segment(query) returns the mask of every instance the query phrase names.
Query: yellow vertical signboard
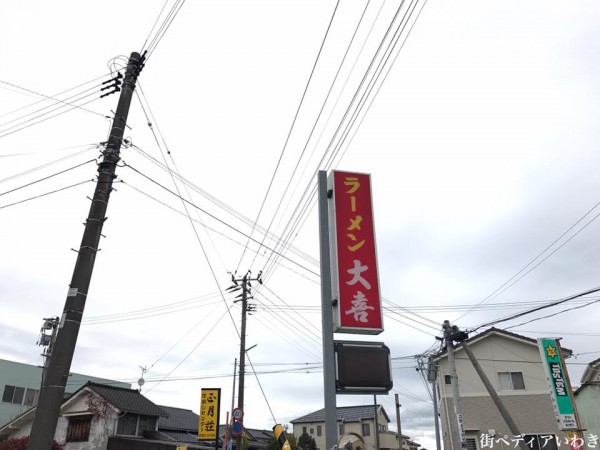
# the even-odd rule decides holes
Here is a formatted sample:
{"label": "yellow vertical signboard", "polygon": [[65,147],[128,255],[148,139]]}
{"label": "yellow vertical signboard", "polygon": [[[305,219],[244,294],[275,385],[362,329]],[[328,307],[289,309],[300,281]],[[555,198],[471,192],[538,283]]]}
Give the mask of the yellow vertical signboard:
{"label": "yellow vertical signboard", "polygon": [[198,438],[200,440],[217,440],[218,438],[219,419],[220,407],[220,388],[214,389],[202,389],[201,394],[200,413],[199,417]]}

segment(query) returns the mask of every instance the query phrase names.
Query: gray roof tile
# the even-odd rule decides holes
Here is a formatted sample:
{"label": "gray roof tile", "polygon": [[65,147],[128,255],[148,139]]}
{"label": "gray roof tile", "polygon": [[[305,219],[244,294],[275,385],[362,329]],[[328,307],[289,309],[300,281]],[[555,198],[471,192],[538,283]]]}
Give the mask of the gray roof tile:
{"label": "gray roof tile", "polygon": [[152,416],[166,416],[167,414],[164,410],[145,397],[138,390],[129,389],[91,382],[88,382],[85,386],[99,395],[112,405],[121,411]]}
{"label": "gray roof tile", "polygon": [[191,431],[195,430],[197,432],[199,421],[199,415],[190,410],[179,408],[160,405],[161,408],[168,413],[168,417],[162,417],[159,419],[158,426],[159,430],[180,430]]}
{"label": "gray roof tile", "polygon": [[[367,406],[358,406],[340,407],[336,408],[336,421],[353,422],[358,422],[362,419],[374,419],[374,405],[369,405]],[[325,421],[325,408],[319,410],[298,418],[291,421],[291,423],[300,423],[323,422]],[[389,422],[389,417],[382,406],[378,405],[387,419]]]}

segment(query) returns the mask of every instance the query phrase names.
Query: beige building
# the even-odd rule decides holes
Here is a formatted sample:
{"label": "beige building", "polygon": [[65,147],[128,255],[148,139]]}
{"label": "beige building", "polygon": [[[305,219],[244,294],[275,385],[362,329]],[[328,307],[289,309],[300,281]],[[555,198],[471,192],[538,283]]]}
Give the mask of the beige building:
{"label": "beige building", "polygon": [[[481,367],[526,441],[533,450],[557,450],[557,439],[565,446],[565,434],[559,430],[550,395],[550,390],[536,340],[521,335],[492,328],[467,340]],[[512,435],[460,343],[455,348],[456,366],[465,433],[469,450],[480,450],[493,444],[493,449],[506,450],[518,447],[519,440]],[[454,411],[451,372],[445,350],[434,358],[439,412],[444,450],[460,450],[457,421]]]}
{"label": "beige building", "polygon": [[[395,450],[399,448],[397,433],[388,429],[390,420],[384,408],[380,405],[358,406],[340,407],[336,408],[337,444],[339,449],[354,450],[376,450],[376,433],[378,433],[379,441],[379,449],[384,450]],[[318,450],[326,450],[325,435],[325,408],[290,421],[293,426],[293,434],[298,438],[305,432],[314,439]],[[403,449],[408,450],[417,450],[420,445],[411,441],[408,436],[403,436]],[[375,407],[377,411],[377,427],[375,423]]]}
{"label": "beige building", "polygon": [[585,429],[584,435],[590,447],[594,436],[600,436],[600,359],[597,359],[588,364],[584,372],[580,381],[581,385],[575,392],[576,404],[582,428]]}

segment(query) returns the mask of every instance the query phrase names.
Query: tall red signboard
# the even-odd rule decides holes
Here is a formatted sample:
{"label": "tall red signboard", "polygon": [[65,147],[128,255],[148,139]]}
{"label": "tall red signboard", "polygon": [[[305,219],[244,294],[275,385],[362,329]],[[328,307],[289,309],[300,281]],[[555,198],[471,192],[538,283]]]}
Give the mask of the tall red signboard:
{"label": "tall red signboard", "polygon": [[378,276],[371,190],[370,175],[350,172],[333,171],[330,175],[328,183],[333,192],[333,207],[330,211],[332,276],[332,285],[334,304],[334,327],[336,332],[363,334],[380,334],[383,330],[382,311]]}

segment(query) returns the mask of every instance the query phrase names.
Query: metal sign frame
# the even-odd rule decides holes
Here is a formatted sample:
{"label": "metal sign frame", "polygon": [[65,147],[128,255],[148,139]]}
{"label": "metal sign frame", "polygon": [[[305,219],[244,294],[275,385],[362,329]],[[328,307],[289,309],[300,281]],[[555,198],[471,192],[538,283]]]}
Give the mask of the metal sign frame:
{"label": "metal sign frame", "polygon": [[343,341],[334,341],[336,380],[336,393],[341,394],[387,394],[393,387],[393,378],[391,368],[390,349],[383,342]]}

